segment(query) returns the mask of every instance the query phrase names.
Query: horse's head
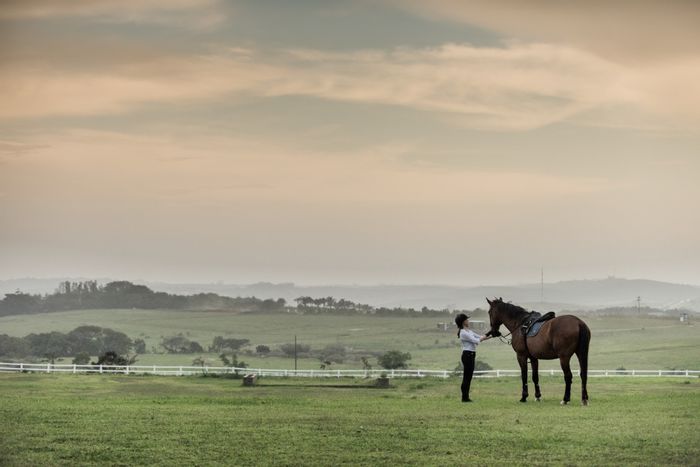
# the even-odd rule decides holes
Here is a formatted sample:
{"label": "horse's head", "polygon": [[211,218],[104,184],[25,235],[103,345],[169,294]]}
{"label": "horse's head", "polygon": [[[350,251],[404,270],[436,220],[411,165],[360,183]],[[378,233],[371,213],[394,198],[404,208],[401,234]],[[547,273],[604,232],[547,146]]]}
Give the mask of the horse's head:
{"label": "horse's head", "polygon": [[490,307],[489,310],[489,314],[491,329],[486,335],[497,337],[501,336],[499,329],[503,323],[501,317],[500,310],[500,306],[503,305],[503,301],[500,297],[493,300],[486,299]]}

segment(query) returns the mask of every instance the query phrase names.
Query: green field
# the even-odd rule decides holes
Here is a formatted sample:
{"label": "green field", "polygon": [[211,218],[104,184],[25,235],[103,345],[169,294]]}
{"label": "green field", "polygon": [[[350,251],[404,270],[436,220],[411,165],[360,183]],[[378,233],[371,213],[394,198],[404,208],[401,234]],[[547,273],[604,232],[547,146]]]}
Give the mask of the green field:
{"label": "green field", "polygon": [[[342,344],[348,348],[348,357],[342,364],[334,363],[332,368],[361,368],[360,356],[395,349],[411,353],[410,368],[433,370],[452,370],[457,366],[460,352],[453,325],[443,332],[437,329],[438,318],[411,318],[280,314],[268,315],[220,312],[150,310],[82,310],[47,314],[0,317],[0,333],[21,337],[31,333],[54,331],[68,332],[78,326],[88,324],[111,328],[125,333],[131,337],[145,339],[148,349],[158,345],[162,337],[182,333],[190,339],[199,342],[206,348],[216,335],[250,339],[249,353],[238,356],[252,367],[293,369],[293,359],[284,357],[259,357],[254,352],[255,345],[264,344],[274,349],[285,343],[292,343],[296,334],[298,341],[319,350],[329,344]],[[700,361],[700,327],[682,324],[675,316],[602,317],[582,316],[592,330],[590,369],[697,369]],[[513,349],[497,340],[484,342],[479,348],[478,359],[498,369],[516,369],[517,365]],[[153,353],[138,356],[137,365],[190,365],[198,355],[172,355]],[[299,369],[318,369],[319,362],[317,358],[299,359]],[[213,366],[221,364],[216,354],[203,354]],[[542,369],[558,368],[558,361],[542,361]],[[477,320],[487,320],[483,314],[472,317]],[[70,364],[70,357],[63,361]]]}
{"label": "green field", "polygon": [[[582,408],[577,402],[562,408],[558,396],[524,404],[518,403],[519,384],[516,378],[475,379],[472,393],[475,403],[459,403],[459,379],[393,380],[391,389],[364,387],[371,382],[352,379],[342,380],[261,379],[256,387],[242,387],[241,380],[198,377],[172,377],[0,374],[0,465],[450,465],[700,465],[700,382],[699,378],[593,378],[590,382],[591,406]],[[560,378],[545,377],[542,383],[547,392],[561,392]]]}

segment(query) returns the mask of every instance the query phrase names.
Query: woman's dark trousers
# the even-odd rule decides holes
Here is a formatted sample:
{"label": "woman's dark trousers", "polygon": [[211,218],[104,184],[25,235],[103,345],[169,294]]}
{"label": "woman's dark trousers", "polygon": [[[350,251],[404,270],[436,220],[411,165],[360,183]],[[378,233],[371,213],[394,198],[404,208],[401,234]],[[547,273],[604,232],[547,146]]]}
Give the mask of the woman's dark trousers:
{"label": "woman's dark trousers", "polygon": [[463,377],[461,388],[462,396],[462,401],[467,401],[470,399],[469,394],[471,382],[474,370],[475,362],[475,352],[465,350],[462,354],[461,359],[464,368],[464,372]]}

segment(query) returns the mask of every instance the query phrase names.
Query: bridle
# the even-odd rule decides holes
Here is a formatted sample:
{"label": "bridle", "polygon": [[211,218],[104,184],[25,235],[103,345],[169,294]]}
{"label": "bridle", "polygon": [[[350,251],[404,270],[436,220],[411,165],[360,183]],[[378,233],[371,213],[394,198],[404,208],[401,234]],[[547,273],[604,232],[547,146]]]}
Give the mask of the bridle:
{"label": "bridle", "polygon": [[510,339],[505,339],[512,334],[512,331],[505,335],[499,335],[498,337],[501,343],[504,343],[510,345],[512,342],[512,338]]}
{"label": "bridle", "polygon": [[[511,345],[512,341],[512,337],[511,339],[506,339],[507,337],[512,335],[512,331],[505,335],[501,335],[500,332],[498,337],[501,343],[504,343],[508,345]],[[493,332],[493,328],[492,330],[489,332]]]}

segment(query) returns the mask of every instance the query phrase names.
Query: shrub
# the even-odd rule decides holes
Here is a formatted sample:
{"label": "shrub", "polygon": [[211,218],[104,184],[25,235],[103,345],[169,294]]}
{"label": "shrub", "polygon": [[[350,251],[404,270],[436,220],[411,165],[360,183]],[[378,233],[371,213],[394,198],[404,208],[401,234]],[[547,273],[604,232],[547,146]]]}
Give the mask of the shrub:
{"label": "shrub", "polygon": [[83,352],[76,354],[72,361],[73,364],[78,365],[87,365],[90,361],[90,355],[84,352]]}
{"label": "shrub", "polygon": [[386,369],[398,369],[407,368],[408,366],[407,362],[411,359],[410,353],[403,353],[397,350],[392,350],[387,352],[378,358],[378,364],[382,367]]}

